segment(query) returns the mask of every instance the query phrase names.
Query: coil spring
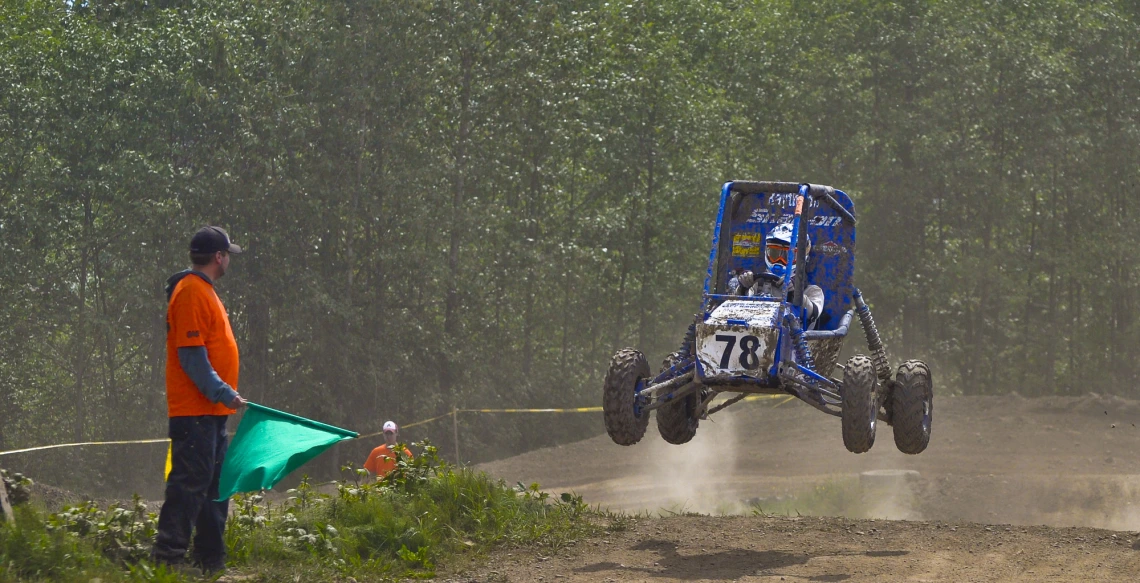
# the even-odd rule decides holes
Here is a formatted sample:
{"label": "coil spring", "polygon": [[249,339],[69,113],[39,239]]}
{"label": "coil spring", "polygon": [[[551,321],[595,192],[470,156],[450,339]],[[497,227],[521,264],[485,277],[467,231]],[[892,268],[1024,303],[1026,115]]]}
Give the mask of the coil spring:
{"label": "coil spring", "polygon": [[864,304],[857,306],[856,311],[862,325],[871,351],[876,351],[882,348],[882,342],[872,315],[868,307]]}
{"label": "coil spring", "polygon": [[681,346],[678,351],[679,355],[682,360],[689,358],[692,354],[692,350],[695,343],[696,329],[695,331],[696,321],[692,324],[690,324],[684,336]]}
{"label": "coil spring", "polygon": [[865,333],[871,354],[873,366],[879,378],[885,380],[890,380],[890,369],[883,344],[870,310],[863,300],[861,295],[856,291],[856,313],[859,318]]}

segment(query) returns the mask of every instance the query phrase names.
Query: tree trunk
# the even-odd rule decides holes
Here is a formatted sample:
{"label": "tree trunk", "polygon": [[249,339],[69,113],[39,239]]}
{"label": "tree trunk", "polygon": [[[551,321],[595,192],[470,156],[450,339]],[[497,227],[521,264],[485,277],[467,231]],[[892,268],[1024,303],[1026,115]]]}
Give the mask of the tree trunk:
{"label": "tree trunk", "polygon": [[[651,203],[656,197],[656,141],[653,137],[657,116],[657,106],[655,100],[650,109],[643,137],[643,150],[645,158],[644,175],[644,195],[641,201],[644,209],[642,216],[640,262],[643,271],[640,284],[638,307],[638,345],[641,350],[648,350],[654,334],[654,326],[650,316],[649,306],[652,301],[653,286],[655,282],[656,263],[652,250],[653,220]],[[644,134],[650,135],[647,139]]]}
{"label": "tree trunk", "polygon": [[445,310],[443,327],[444,337],[438,356],[438,380],[441,393],[455,403],[455,372],[453,368],[451,351],[458,342],[459,328],[459,296],[458,291],[459,273],[459,258],[462,234],[463,206],[466,196],[466,176],[467,152],[471,125],[470,114],[471,88],[474,71],[474,55],[469,52],[461,51],[462,74],[459,98],[459,123],[453,154],[455,164],[450,212],[450,224],[447,264]]}
{"label": "tree trunk", "polygon": [[74,415],[72,432],[75,441],[83,441],[87,433],[86,382],[90,359],[90,349],[88,339],[87,302],[88,282],[92,250],[89,243],[92,239],[93,217],[92,198],[90,192],[84,192],[83,199],[84,221],[80,246],[80,264],[77,276],[78,294],[76,327],[73,333],[70,351],[73,359],[72,371],[74,375],[73,396]]}
{"label": "tree trunk", "polygon": [[[247,306],[248,313],[247,326],[249,353],[242,361],[250,363],[243,367],[242,377],[243,381],[238,390],[245,398],[259,402],[267,402],[270,395],[270,367],[269,336],[271,321],[271,314],[268,295],[263,292],[255,296],[251,305]],[[257,279],[250,282],[257,287]]]}

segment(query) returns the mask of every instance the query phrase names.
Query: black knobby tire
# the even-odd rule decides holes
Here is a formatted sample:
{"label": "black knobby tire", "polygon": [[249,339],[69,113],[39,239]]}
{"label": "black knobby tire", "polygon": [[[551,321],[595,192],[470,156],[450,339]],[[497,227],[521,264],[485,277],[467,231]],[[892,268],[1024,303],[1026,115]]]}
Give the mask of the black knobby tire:
{"label": "black knobby tire", "polygon": [[852,453],[863,453],[871,449],[874,443],[879,405],[876,376],[872,362],[867,356],[855,355],[848,360],[844,372],[842,391],[842,434],[845,447]]}
{"label": "black knobby tire", "polygon": [[[656,418],[658,430],[663,439],[669,443],[678,445],[686,443],[694,437],[699,424],[699,419],[695,412],[700,405],[700,392],[693,392],[686,396],[663,405],[657,409]],[[664,360],[661,371],[663,372],[678,362],[679,358],[677,353],[673,353]]]}
{"label": "black knobby tire", "polygon": [[928,366],[923,362],[916,360],[910,360],[901,365],[896,375],[896,384],[891,395],[892,422],[895,444],[900,451],[907,454],[919,454],[927,448],[930,438],[933,407],[932,376]]}
{"label": "black knobby tire", "polygon": [[621,349],[614,355],[605,378],[604,387],[603,410],[606,429],[612,440],[619,445],[632,445],[638,442],[644,434],[648,425],[649,411],[643,411],[640,416],[635,414],[634,405],[638,380],[648,377],[650,373],[647,361],[643,354],[635,349]]}

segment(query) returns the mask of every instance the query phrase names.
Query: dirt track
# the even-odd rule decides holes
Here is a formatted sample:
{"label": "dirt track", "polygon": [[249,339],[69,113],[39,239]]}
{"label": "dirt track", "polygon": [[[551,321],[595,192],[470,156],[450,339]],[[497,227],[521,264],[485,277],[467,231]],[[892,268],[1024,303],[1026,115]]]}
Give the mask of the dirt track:
{"label": "dirt track", "polygon": [[[874,450],[859,456],[844,451],[837,420],[794,402],[773,409],[770,403],[741,406],[713,423],[704,422],[692,444],[668,447],[651,428],[640,444],[626,448],[614,445],[604,436],[486,464],[481,468],[508,481],[538,482],[552,492],[575,491],[592,504],[667,518],[639,518],[632,527],[602,540],[582,542],[563,556],[545,558],[526,553],[505,557],[472,575],[479,581],[1110,581],[1140,581],[1140,551],[1131,547],[1140,532],[1140,435],[1140,406],[1135,402],[1100,397],[1029,399],[1014,397],[936,399],[932,446],[920,456],[905,456],[895,450],[890,429],[882,425]],[[669,516],[687,513],[739,516]],[[754,516],[754,511],[786,516]],[[796,517],[797,512],[825,517]]]}
{"label": "dirt track", "polygon": [[1136,581],[1140,570],[1140,554],[1122,534],[1083,528],[1018,527],[805,517],[683,517],[638,520],[627,530],[581,544],[550,558],[525,552],[499,556],[490,565],[452,580],[468,582],[570,582],[791,581],[892,583],[910,581],[964,582],[968,581],[1033,582]]}

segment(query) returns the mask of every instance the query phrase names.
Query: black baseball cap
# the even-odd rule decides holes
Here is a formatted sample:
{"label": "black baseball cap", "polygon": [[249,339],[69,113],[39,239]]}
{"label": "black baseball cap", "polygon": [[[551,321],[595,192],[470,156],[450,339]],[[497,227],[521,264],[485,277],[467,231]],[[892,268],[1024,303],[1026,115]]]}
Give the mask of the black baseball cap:
{"label": "black baseball cap", "polygon": [[219,251],[226,251],[230,253],[241,253],[243,248],[232,243],[229,238],[228,234],[224,229],[214,226],[206,226],[197,231],[192,238],[190,244],[190,253],[213,253]]}

